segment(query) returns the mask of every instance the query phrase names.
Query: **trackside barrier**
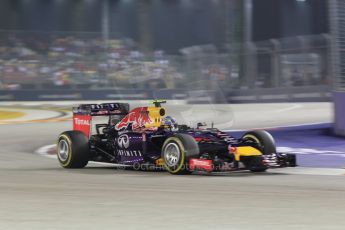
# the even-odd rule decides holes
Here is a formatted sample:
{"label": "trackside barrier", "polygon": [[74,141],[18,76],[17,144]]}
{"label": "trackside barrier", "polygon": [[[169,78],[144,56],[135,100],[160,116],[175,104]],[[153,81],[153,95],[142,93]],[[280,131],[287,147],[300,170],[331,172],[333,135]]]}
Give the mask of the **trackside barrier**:
{"label": "trackside barrier", "polygon": [[337,135],[345,136],[345,92],[336,92],[334,93],[335,115],[335,124],[334,130]]}
{"label": "trackside barrier", "polygon": [[328,102],[333,99],[332,90],[330,86],[309,86],[305,87],[288,87],[280,88],[258,89],[232,90],[226,94],[226,99],[228,103],[243,103],[278,102]]}
{"label": "trackside barrier", "polygon": [[174,89],[147,90],[143,89],[115,90],[56,90],[6,90],[0,91],[0,101],[64,101],[87,100],[142,100],[157,99],[180,100],[185,100],[189,103],[196,103],[200,104],[213,103],[250,103],[273,102],[325,102],[333,100],[330,86],[310,86],[308,87],[280,88],[262,89],[249,89],[235,90],[231,89],[213,90],[196,90]]}

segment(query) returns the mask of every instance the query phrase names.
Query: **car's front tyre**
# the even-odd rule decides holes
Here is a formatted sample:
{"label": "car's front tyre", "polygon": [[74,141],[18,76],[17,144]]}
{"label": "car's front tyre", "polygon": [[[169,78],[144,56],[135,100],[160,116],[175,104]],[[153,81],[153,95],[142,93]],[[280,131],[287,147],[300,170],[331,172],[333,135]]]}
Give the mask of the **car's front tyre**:
{"label": "car's front tyre", "polygon": [[255,143],[256,143],[259,148],[260,152],[261,150],[263,154],[268,155],[272,154],[277,152],[276,149],[275,141],[271,134],[264,130],[254,130],[249,132],[248,132],[243,135],[242,138],[243,139],[249,140]]}
{"label": "car's front tyre", "polygon": [[177,134],[173,136],[166,139],[163,145],[162,150],[161,156],[164,163],[164,167],[169,173],[181,175],[186,174],[190,174],[191,172],[189,168],[189,159],[193,157],[197,157],[199,153],[198,145],[194,139],[194,138],[189,135],[185,134]]}
{"label": "car's front tyre", "polygon": [[253,156],[251,157],[250,157],[246,164],[247,168],[252,172],[265,172],[267,170],[267,166],[263,163],[263,157],[261,156]]}

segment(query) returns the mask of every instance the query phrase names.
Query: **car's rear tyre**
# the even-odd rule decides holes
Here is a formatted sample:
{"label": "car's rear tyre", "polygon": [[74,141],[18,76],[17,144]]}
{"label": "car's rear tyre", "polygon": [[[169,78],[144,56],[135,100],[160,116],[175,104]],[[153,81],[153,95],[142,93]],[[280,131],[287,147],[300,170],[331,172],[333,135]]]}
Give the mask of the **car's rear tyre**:
{"label": "car's rear tyre", "polygon": [[255,142],[259,148],[260,151],[262,151],[262,153],[268,155],[274,153],[276,153],[276,148],[275,141],[271,134],[264,130],[256,130],[245,133],[242,137],[242,139],[246,139]]}
{"label": "car's rear tyre", "polygon": [[89,143],[88,139],[85,134],[79,131],[68,131],[61,133],[58,139],[57,148],[57,154],[60,165],[65,168],[82,168],[86,166],[88,162],[89,158]]}
{"label": "car's rear tyre", "polygon": [[169,173],[178,175],[189,174],[191,173],[189,166],[189,159],[194,157],[198,157],[199,152],[199,148],[197,143],[192,136],[185,134],[177,134],[173,136],[166,139],[163,145],[162,150],[161,156],[163,160],[164,167]]}

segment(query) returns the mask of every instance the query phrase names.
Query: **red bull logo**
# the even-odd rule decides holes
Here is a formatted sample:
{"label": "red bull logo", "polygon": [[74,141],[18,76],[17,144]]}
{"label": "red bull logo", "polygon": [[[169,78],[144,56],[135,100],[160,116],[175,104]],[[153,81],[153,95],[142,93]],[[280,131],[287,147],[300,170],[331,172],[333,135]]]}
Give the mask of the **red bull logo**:
{"label": "red bull logo", "polygon": [[140,107],[134,109],[122,119],[119,123],[115,125],[115,129],[118,130],[127,129],[129,128],[133,130],[144,128],[147,124],[151,124],[153,122],[149,115],[149,111],[148,107]]}

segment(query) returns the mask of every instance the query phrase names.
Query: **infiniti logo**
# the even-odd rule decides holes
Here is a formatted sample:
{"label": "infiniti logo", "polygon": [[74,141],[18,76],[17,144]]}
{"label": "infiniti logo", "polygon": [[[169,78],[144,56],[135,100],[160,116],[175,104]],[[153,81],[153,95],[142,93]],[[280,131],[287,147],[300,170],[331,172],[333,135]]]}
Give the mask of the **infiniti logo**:
{"label": "infiniti logo", "polygon": [[126,150],[129,146],[129,138],[127,134],[123,134],[125,135],[122,135],[118,138],[117,143],[118,141],[118,146],[121,148],[126,148]]}

